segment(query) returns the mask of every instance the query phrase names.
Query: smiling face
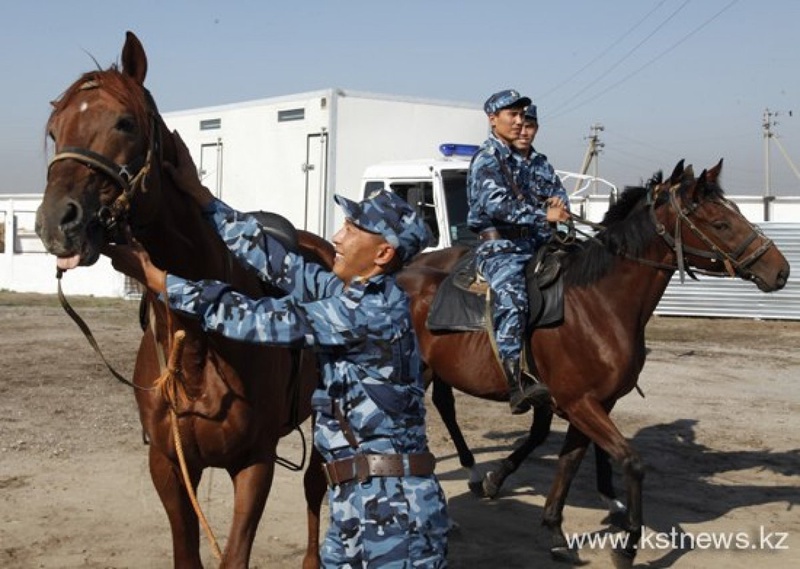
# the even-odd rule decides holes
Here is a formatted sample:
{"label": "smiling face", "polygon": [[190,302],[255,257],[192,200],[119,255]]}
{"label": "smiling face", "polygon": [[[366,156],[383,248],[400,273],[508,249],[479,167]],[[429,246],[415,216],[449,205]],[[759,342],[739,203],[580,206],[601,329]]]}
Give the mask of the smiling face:
{"label": "smiling face", "polygon": [[363,230],[347,219],[343,227],[332,237],[336,253],[333,268],[333,272],[348,286],[354,279],[366,279],[382,272],[394,256],[396,252],[382,236]]}
{"label": "smiling face", "polygon": [[519,137],[511,144],[526,157],[532,147],[532,144],[538,130],[538,122],[535,121],[525,120],[521,128]]}

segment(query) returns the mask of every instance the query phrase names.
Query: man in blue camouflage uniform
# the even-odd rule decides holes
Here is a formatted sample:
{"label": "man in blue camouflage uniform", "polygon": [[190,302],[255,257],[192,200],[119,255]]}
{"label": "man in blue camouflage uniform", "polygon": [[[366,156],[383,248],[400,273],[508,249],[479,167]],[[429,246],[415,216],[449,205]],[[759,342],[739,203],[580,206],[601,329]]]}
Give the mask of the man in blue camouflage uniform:
{"label": "man in blue camouflage uniform", "polygon": [[531,177],[530,188],[534,195],[542,202],[546,203],[548,207],[555,207],[569,211],[569,197],[553,167],[549,162],[546,155],[540,153],[532,146],[539,128],[537,108],[536,104],[529,104],[525,110],[519,137],[512,144],[514,149],[522,155],[526,162],[528,173]]}
{"label": "man in blue camouflage uniform", "polygon": [[358,203],[337,195],[335,199],[348,219],[333,239],[337,255],[332,272],[289,251],[267,234],[254,218],[231,209],[200,184],[188,150],[176,134],[180,157],[177,167],[166,167],[179,186],[200,204],[206,216],[238,260],[256,270],[262,279],[286,292],[287,297],[251,299],[236,292],[227,284],[214,281],[190,282],[155,268],[140,245],[107,247],[116,269],[142,281],[154,292],[164,291],[171,308],[200,318],[203,328],[237,340],[275,345],[296,345],[297,341],[316,348],[322,371],[322,381],[311,402],[315,411],[314,444],[323,456],[329,483],[330,526],[320,552],[325,567],[446,568],[448,518],[443,492],[433,472],[434,458],[428,451],[425,429],[424,387],[417,344],[411,323],[408,296],[398,287],[393,273],[427,245],[428,233],[414,210],[395,194],[382,191]]}
{"label": "man in blue camouflage uniform", "polygon": [[[494,307],[494,325],[497,347],[509,384],[510,406],[513,414],[526,412],[531,406],[548,402],[549,393],[545,385],[538,383],[522,385],[520,375],[520,357],[527,316],[527,298],[524,272],[527,263],[537,248],[549,240],[552,232],[549,223],[566,220],[568,215],[564,202],[555,195],[560,182],[547,161],[515,151],[513,144],[520,136],[523,127],[525,109],[531,105],[531,100],[514,90],[504,90],[491,95],[483,105],[491,126],[491,133],[473,158],[469,170],[467,183],[469,206],[468,224],[479,235],[482,242],[476,252],[479,270],[493,291]],[[540,197],[539,191],[550,197]]]}

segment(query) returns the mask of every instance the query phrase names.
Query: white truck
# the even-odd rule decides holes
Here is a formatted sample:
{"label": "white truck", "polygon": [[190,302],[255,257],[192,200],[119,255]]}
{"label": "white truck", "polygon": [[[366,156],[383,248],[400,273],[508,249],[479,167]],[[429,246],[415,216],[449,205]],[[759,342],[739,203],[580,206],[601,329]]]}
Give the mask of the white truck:
{"label": "white truck", "polygon": [[[437,158],[386,162],[377,163],[366,168],[362,180],[362,198],[379,189],[386,189],[397,193],[415,207],[428,226],[433,237],[430,249],[439,249],[458,244],[474,244],[477,238],[466,224],[468,208],[466,186],[467,173],[471,158],[479,147],[473,145],[446,143],[440,146],[441,156]],[[572,210],[589,219],[598,221],[617,195],[617,187],[609,181],[592,176],[556,170],[570,196]]]}

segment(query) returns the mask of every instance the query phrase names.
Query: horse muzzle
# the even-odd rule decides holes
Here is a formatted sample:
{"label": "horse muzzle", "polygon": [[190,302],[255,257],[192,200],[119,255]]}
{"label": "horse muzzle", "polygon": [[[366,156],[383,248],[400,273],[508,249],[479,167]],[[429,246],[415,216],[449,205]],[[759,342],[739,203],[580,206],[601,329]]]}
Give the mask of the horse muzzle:
{"label": "horse muzzle", "polygon": [[47,251],[58,257],[57,266],[64,270],[82,266],[92,266],[99,258],[99,250],[103,237],[102,227],[96,221],[94,216],[87,216],[85,207],[79,202],[71,198],[65,198],[54,203],[45,199],[37,211],[35,230]]}

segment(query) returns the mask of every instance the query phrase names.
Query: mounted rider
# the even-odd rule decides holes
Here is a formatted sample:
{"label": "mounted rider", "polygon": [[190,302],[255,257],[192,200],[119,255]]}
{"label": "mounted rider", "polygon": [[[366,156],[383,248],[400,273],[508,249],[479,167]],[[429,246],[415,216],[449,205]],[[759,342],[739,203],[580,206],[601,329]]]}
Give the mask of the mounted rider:
{"label": "mounted rider", "polygon": [[[524,268],[537,249],[552,238],[551,223],[568,220],[567,196],[560,181],[545,156],[535,151],[531,145],[538,123],[536,108],[528,97],[524,97],[516,90],[510,89],[497,92],[488,98],[484,106],[491,128],[491,133],[474,157],[469,169],[467,184],[469,205],[468,225],[480,235],[481,243],[476,252],[478,270],[493,291],[493,319],[497,348],[508,381],[511,411],[515,414],[523,413],[533,406],[549,402],[549,391],[545,385],[536,381],[522,385],[520,358],[527,317],[528,302]],[[530,108],[527,123],[532,132],[526,151],[515,147],[526,123],[526,112]]]}

